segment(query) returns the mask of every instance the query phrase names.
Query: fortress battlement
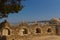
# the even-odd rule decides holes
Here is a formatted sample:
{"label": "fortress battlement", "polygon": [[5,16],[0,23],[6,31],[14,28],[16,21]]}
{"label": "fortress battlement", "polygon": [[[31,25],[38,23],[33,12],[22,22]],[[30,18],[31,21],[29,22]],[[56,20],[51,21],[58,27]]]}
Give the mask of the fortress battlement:
{"label": "fortress battlement", "polygon": [[48,21],[43,21],[29,22],[23,22],[16,26],[14,26],[10,25],[10,23],[6,21],[5,21],[1,23],[0,24],[0,33],[1,39],[4,39],[6,36],[6,40],[29,40],[26,38],[30,38],[30,40],[31,40],[33,39],[31,38],[36,36],[37,37],[49,35],[60,35],[60,20],[55,18],[52,19]]}

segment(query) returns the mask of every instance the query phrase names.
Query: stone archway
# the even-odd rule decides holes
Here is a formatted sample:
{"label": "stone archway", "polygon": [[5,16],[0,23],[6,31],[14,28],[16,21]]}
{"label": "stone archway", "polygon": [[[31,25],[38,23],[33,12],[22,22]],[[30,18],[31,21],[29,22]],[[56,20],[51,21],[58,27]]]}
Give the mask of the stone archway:
{"label": "stone archway", "polygon": [[28,30],[25,28],[23,28],[23,34],[28,34]]}
{"label": "stone archway", "polygon": [[29,33],[29,29],[24,27],[25,28],[21,28],[18,33],[18,35],[23,36],[25,35],[26,37]]}
{"label": "stone archway", "polygon": [[52,31],[51,28],[48,28],[47,32],[50,33]]}
{"label": "stone archway", "polygon": [[40,28],[36,28],[36,33],[41,33],[41,29]]}
{"label": "stone archway", "polygon": [[53,29],[51,28],[47,28],[46,32],[47,30],[47,34],[53,34]]}
{"label": "stone archway", "polygon": [[10,30],[7,28],[6,28],[2,30],[2,35],[10,35]]}

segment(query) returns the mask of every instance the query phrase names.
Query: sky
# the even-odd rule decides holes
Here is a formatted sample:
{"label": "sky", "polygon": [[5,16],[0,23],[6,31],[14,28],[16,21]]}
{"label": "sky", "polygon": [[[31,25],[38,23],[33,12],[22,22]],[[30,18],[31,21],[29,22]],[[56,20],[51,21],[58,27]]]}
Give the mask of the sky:
{"label": "sky", "polygon": [[14,23],[20,22],[23,21],[37,21],[44,20],[48,20],[55,17],[58,18],[60,18],[60,0],[25,0],[27,1],[23,1],[22,4],[23,6],[24,4],[24,8],[20,11],[19,12],[18,14],[10,14],[7,19],[9,22]]}

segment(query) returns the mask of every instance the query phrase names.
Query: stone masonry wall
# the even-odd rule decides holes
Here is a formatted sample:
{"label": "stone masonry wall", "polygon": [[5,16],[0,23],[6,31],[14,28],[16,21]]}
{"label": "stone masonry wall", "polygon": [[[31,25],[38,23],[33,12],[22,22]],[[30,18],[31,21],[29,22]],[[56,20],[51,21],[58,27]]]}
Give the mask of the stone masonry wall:
{"label": "stone masonry wall", "polygon": [[[39,39],[40,36],[52,35],[56,35],[56,26],[44,25],[39,24],[41,23],[36,23],[29,25],[27,24],[29,23],[22,23],[16,27],[9,25],[11,24],[6,23],[5,27],[3,27],[0,31],[1,36],[6,36],[6,39],[9,40],[35,40]],[[36,38],[35,39],[35,37],[36,37]]]}

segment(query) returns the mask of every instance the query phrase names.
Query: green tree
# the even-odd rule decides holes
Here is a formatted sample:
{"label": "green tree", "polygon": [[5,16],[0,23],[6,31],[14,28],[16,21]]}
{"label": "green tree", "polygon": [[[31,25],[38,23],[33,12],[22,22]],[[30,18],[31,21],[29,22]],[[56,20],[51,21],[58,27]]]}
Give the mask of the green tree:
{"label": "green tree", "polygon": [[18,13],[18,11],[21,11],[23,7],[21,4],[21,2],[24,0],[0,0],[0,18],[9,17],[7,16],[11,13]]}

